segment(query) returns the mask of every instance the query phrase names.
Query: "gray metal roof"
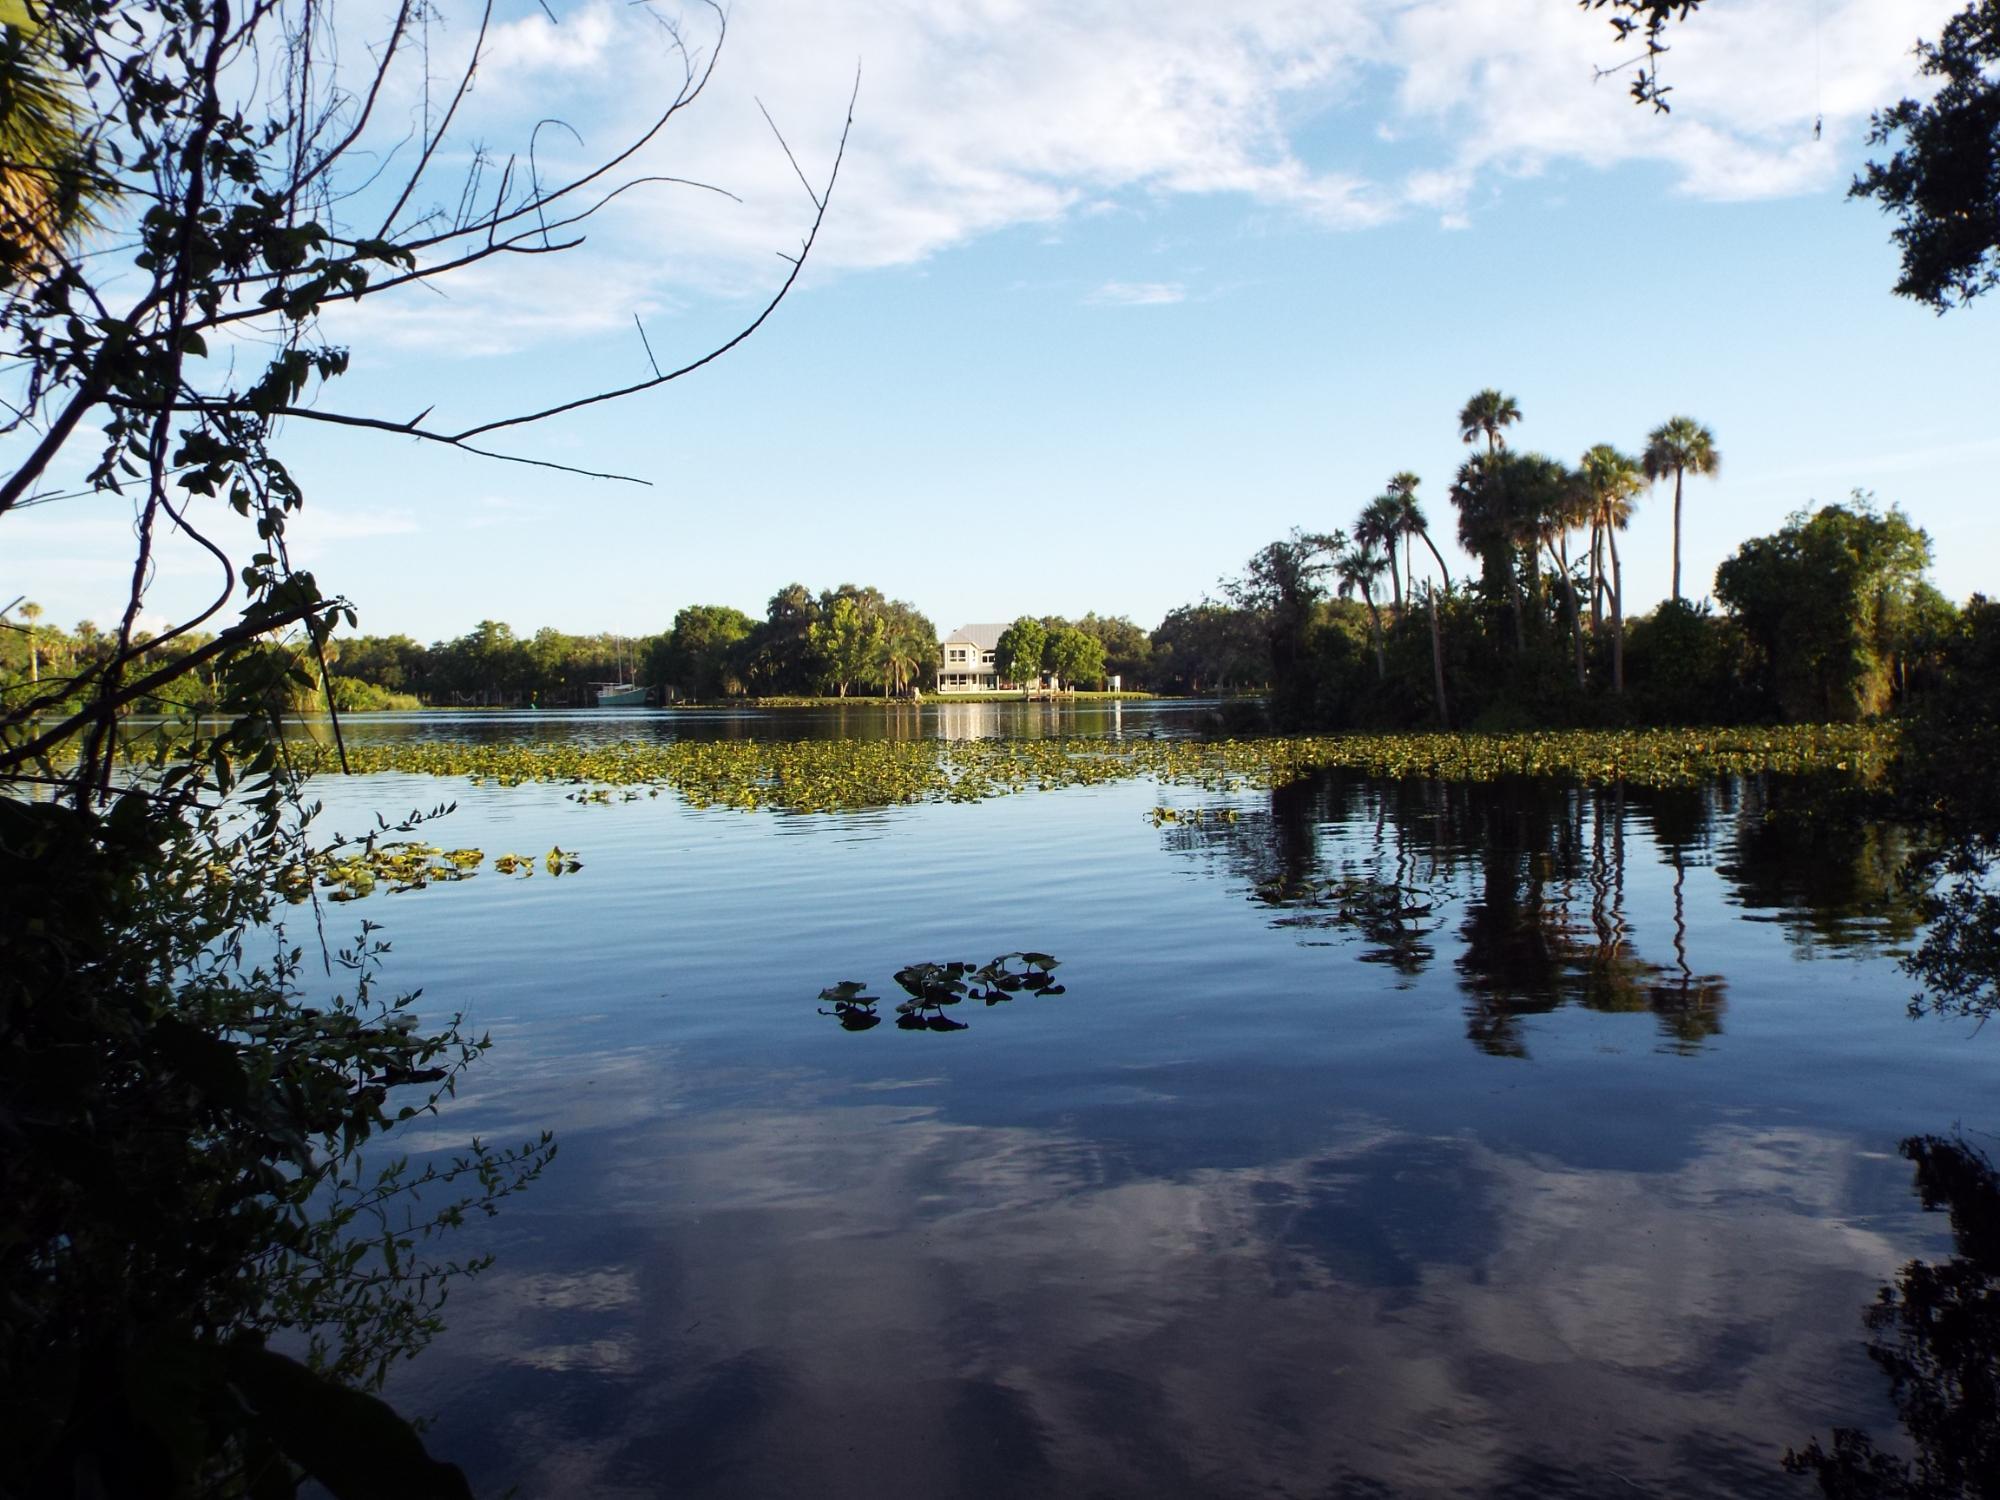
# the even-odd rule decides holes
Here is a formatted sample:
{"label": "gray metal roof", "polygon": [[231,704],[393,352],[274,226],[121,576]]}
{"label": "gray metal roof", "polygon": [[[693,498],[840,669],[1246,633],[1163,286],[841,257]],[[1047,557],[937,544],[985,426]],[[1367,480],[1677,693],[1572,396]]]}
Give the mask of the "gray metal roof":
{"label": "gray metal roof", "polygon": [[1008,623],[976,623],[961,626],[939,644],[970,644],[984,651],[996,650],[999,639],[1008,627]]}

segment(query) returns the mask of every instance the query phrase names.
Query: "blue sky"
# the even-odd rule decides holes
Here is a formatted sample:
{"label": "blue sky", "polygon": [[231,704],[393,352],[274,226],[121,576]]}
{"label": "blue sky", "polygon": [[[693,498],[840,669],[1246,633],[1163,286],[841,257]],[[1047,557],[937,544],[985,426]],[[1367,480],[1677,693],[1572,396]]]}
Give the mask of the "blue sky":
{"label": "blue sky", "polygon": [[[1357,0],[1215,6],[943,0],[826,5],[740,0],[710,90],[645,166],[726,184],[744,201],[669,191],[633,195],[572,255],[516,263],[435,296],[368,302],[336,332],[354,341],[355,367],[324,404],[379,415],[496,415],[644,373],[635,311],[663,362],[699,352],[740,324],[779,278],[811,208],[755,107],[761,97],[814,177],[825,173],[857,59],[863,67],[853,140],[821,245],[797,291],[753,340],[669,388],[520,433],[516,451],[646,477],[651,488],[596,482],[297,423],[285,441],[311,501],[296,530],[297,559],[358,605],[364,630],[441,638],[483,619],[635,634],[664,628],[686,603],[731,603],[754,613],[780,584],[870,583],[920,606],[941,627],[1026,613],[1125,613],[1149,627],[1290,528],[1344,525],[1395,470],[1415,469],[1439,541],[1449,538],[1458,405],[1487,384],[1516,395],[1526,415],[1513,440],[1571,461],[1599,440],[1637,450],[1650,426],[1681,412],[1710,424],[1725,458],[1719,479],[1689,483],[1684,566],[1697,595],[1732,548],[1800,507],[1868,488],[1930,530],[1947,594],[2000,588],[1992,519],[2000,448],[2000,298],[1942,318],[1890,295],[1896,258],[1874,206],[1844,201],[1870,110],[1913,87],[1908,44],[1958,8],[1952,0],[1719,0],[1670,55],[1674,114],[1641,112],[1591,65],[1620,60],[1604,22],[1561,0]],[[505,7],[466,134],[504,148],[550,114],[607,143],[658,93],[659,32],[643,10],[593,3]],[[10,518],[0,598],[27,591],[59,621],[112,615],[130,532],[127,506],[78,501]],[[1644,608],[1667,591],[1669,495],[1647,496],[1626,546],[1628,607]],[[170,553],[148,606],[160,618],[211,590],[210,564]]]}

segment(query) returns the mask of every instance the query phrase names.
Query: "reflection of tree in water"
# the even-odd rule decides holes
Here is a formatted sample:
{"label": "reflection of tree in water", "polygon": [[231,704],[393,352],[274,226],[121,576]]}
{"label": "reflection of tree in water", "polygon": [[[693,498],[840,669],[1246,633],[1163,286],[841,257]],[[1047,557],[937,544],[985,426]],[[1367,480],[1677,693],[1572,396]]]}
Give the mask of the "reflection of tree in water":
{"label": "reflection of tree in water", "polygon": [[1919,916],[1897,878],[1912,849],[1909,829],[1886,820],[1853,789],[1808,779],[1767,778],[1743,783],[1731,839],[1718,864],[1738,904],[1748,911],[1771,913],[1793,943],[1805,952],[1845,952],[1909,940],[1917,931]]}
{"label": "reflection of tree in water", "polygon": [[[1229,820],[1191,818],[1165,825],[1164,839],[1170,850],[1216,862],[1228,876],[1251,886],[1251,900],[1273,911],[1272,926],[1300,933],[1308,943],[1331,943],[1344,933],[1362,941],[1361,958],[1411,978],[1427,969],[1437,956],[1429,940],[1442,925],[1441,910],[1450,900],[1455,855],[1446,847],[1426,844],[1417,832],[1435,812],[1437,784],[1413,782],[1371,783],[1327,773],[1272,789],[1266,808],[1234,809]],[[1341,828],[1337,839],[1321,839],[1327,824]]]}
{"label": "reflection of tree in water", "polygon": [[1902,1153],[1915,1164],[1915,1187],[1926,1209],[1948,1209],[1956,1254],[1941,1265],[1911,1260],[1864,1316],[1873,1335],[1869,1355],[1889,1379],[1891,1396],[1915,1454],[1908,1459],[1877,1450],[1866,1432],[1835,1428],[1830,1449],[1813,1438],[1802,1451],[1787,1452],[1784,1465],[1794,1473],[1813,1475],[1825,1496],[1901,1500],[1989,1500],[2000,1495],[2000,1178],[1989,1159],[1962,1141],[1918,1136],[1903,1142]]}
{"label": "reflection of tree in water", "polygon": [[[1653,1014],[1668,1047],[1691,1052],[1720,1031],[1725,981],[1701,971],[1690,945],[1690,871],[1715,869],[1734,904],[1781,923],[1789,939],[1809,951],[1905,941],[1915,931],[1916,913],[1894,880],[1907,840],[1839,786],[1771,777],[1718,780],[1697,788],[1574,787],[1549,781],[1480,783],[1381,781],[1331,771],[1273,790],[1265,807],[1232,809],[1229,818],[1186,816],[1162,828],[1169,848],[1213,863],[1276,913],[1272,923],[1320,942],[1357,941],[1362,960],[1387,965],[1409,982],[1435,964],[1449,912],[1461,908],[1453,964],[1468,1001],[1468,1031],[1475,1044],[1503,1056],[1524,1054],[1523,1020],[1570,1005],[1603,1012]],[[1639,952],[1627,892],[1634,832],[1670,874],[1670,923],[1647,933],[1650,957]]]}
{"label": "reflection of tree in water", "polygon": [[1691,1051],[1719,1032],[1724,986],[1720,977],[1696,974],[1688,958],[1685,883],[1691,848],[1700,860],[1715,814],[1702,792],[1660,793],[1647,799],[1655,837],[1673,868],[1673,964],[1649,962],[1635,950],[1626,892],[1632,795],[1624,787],[1572,788],[1536,783],[1492,790],[1500,796],[1468,799],[1469,823],[1461,835],[1481,851],[1478,889],[1469,902],[1457,967],[1470,1002],[1470,1037],[1486,1051],[1525,1056],[1520,1020],[1570,1004],[1607,1013],[1653,1013],[1674,1050]]}
{"label": "reflection of tree in water", "polygon": [[[1654,1013],[1673,1046],[1691,1049],[1719,1029],[1723,982],[1696,973],[1687,961],[1683,886],[1688,848],[1704,846],[1716,812],[1697,792],[1690,803],[1655,811],[1655,827],[1676,865],[1676,963],[1666,967],[1637,954],[1626,904],[1628,793],[1622,788],[1578,789],[1546,783],[1457,784],[1368,780],[1328,773],[1272,791],[1267,808],[1238,810],[1233,821],[1191,819],[1167,826],[1168,847],[1212,860],[1251,887],[1251,900],[1280,911],[1272,925],[1332,937],[1344,933],[1363,944],[1359,956],[1411,978],[1430,969],[1449,907],[1463,903],[1455,968],[1469,998],[1468,1033],[1480,1047],[1504,1055],[1522,1055],[1521,1020],[1571,1004],[1606,1012]],[[1669,812],[1687,827],[1666,826]]]}
{"label": "reflection of tree in water", "polygon": [[1920,909],[1928,924],[1922,943],[1904,961],[1904,968],[1925,987],[1911,1002],[1912,1015],[1931,1014],[1985,1020],[2000,1012],[2000,840],[1963,834],[1911,864],[1908,880],[1919,892]]}

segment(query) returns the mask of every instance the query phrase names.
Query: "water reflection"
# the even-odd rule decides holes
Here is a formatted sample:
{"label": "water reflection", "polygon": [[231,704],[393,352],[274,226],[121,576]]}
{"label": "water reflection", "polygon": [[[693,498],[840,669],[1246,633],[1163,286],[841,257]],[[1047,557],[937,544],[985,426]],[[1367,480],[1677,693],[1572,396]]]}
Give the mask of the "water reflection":
{"label": "water reflection", "polygon": [[1919,915],[1912,902],[1895,898],[1901,871],[1914,846],[1909,830],[1854,805],[1853,795],[1805,781],[1769,778],[1744,784],[1733,812],[1731,844],[1720,864],[1736,902],[1759,919],[1778,922],[1793,945],[1805,954],[1846,953],[1910,941],[1919,929]]}
{"label": "water reflection", "polygon": [[[726,708],[641,710],[493,711],[429,710],[340,716],[348,743],[449,741],[453,742],[599,744],[625,740],[761,740],[838,739],[881,741],[1060,738],[1065,737],[1125,738],[1129,735],[1176,738],[1198,735],[1212,718],[1216,704],[1206,700],[1018,700],[959,702],[946,698],[920,702],[872,700],[796,709]],[[310,717],[293,726],[293,732],[332,743],[331,720]]]}
{"label": "water reflection", "polygon": [[[1271,924],[1310,941],[1356,940],[1362,957],[1412,982],[1438,963],[1440,939],[1453,935],[1452,970],[1466,1000],[1468,1038],[1490,1054],[1525,1056],[1524,1020],[1565,1007],[1655,1016],[1663,1047],[1696,1052],[1722,1031],[1728,982],[1703,962],[1690,920],[1690,873],[1713,872],[1731,903],[1778,922],[1801,952],[1848,951],[1907,938],[1916,920],[1894,881],[1906,844],[1897,830],[1872,823],[1857,831],[1798,802],[1794,789],[1756,782],[1667,790],[1567,787],[1548,782],[1469,784],[1374,781],[1330,772],[1272,791],[1265,805],[1214,816],[1182,815],[1162,823],[1167,848],[1220,865],[1252,902],[1276,911]],[[1642,945],[1630,885],[1636,860],[1648,866],[1647,938]]]}
{"label": "water reflection", "polygon": [[1947,1210],[1955,1255],[1940,1264],[1911,1259],[1863,1316],[1873,1338],[1868,1354],[1885,1376],[1913,1457],[1880,1450],[1866,1431],[1836,1427],[1828,1449],[1815,1436],[1802,1451],[1787,1452],[1784,1465],[1794,1473],[1812,1474],[1826,1496],[1907,1500],[1987,1500],[2000,1495],[2000,1178],[1986,1155],[1959,1138],[1916,1137],[1902,1142],[1902,1154],[1916,1166],[1914,1188],[1926,1210]]}
{"label": "water reflection", "polygon": [[[1811,871],[1838,848],[1768,826],[1769,790],[1750,784],[1672,795],[1326,778],[1265,795],[1113,783],[1046,795],[905,808],[854,839],[851,817],[703,817],[662,796],[605,817],[542,787],[469,789],[464,840],[588,842],[585,881],[461,882],[397,920],[398,955],[441,1003],[474,997],[500,1037],[476,1093],[456,1100],[434,1143],[553,1124],[564,1155],[518,1212],[474,1230],[500,1257],[398,1394],[486,1491],[539,1496],[1404,1496],[1803,1495],[1778,1464],[1786,1444],[1837,1427],[1889,1437],[1897,1418],[1852,1317],[1892,1269],[1933,1250],[1893,1145],[1923,1123],[1991,1112],[1991,1043],[1904,1021],[1905,981],[1869,949],[1903,919],[1869,890],[1870,864]],[[840,1002],[918,994],[890,977],[913,956],[982,955],[1006,943],[1055,948],[1075,998],[930,1008],[975,1024],[956,1039],[847,1025]],[[1844,906],[1836,921],[1795,906],[1819,892]],[[1147,826],[1161,798],[1190,815]]]}
{"label": "water reflection", "polygon": [[615,1173],[572,1185],[605,1205],[590,1250],[568,1274],[540,1264],[533,1240],[518,1243],[452,1332],[459,1384],[441,1382],[447,1426],[481,1433],[479,1467],[536,1495],[1076,1496],[1786,1494],[1770,1437],[1796,1421],[1798,1392],[1826,1393],[1844,1339],[1814,1300],[1827,1287],[1858,1296],[1888,1243],[1823,1228],[1849,1190],[1843,1143],[1797,1130],[1715,1130],[1670,1172],[1588,1171],[1359,1118],[1259,1161],[1199,1169],[1148,1169],[1097,1111],[1069,1126],[968,1126],[925,1104],[794,1099],[788,1109],[696,1115],[618,1142]]}

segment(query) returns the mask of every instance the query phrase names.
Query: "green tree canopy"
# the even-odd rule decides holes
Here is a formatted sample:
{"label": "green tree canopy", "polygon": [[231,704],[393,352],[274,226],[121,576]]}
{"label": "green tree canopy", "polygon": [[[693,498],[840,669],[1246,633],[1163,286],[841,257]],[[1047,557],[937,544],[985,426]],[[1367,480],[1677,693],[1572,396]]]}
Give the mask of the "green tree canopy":
{"label": "green tree canopy", "polygon": [[646,670],[648,682],[671,686],[683,696],[706,701],[723,696],[733,678],[730,668],[734,648],[751,634],[756,622],[742,611],[727,605],[691,605],[678,610],[672,628],[649,658]]}
{"label": "green tree canopy", "polygon": [[824,683],[834,688],[839,697],[847,697],[852,687],[880,681],[887,630],[881,611],[856,591],[844,589],[835,593],[817,621],[809,629],[809,639],[819,655]]}
{"label": "green tree canopy", "polygon": [[1126,616],[1100,617],[1092,611],[1076,622],[1077,628],[1096,638],[1103,645],[1105,657],[1104,671],[1119,677],[1125,687],[1142,686],[1151,680],[1148,675],[1152,654],[1152,643],[1147,633]]}
{"label": "green tree canopy", "polygon": [[1105,649],[1097,638],[1075,626],[1065,626],[1051,634],[1045,646],[1044,662],[1066,688],[1100,684],[1105,674]]}
{"label": "green tree canopy", "polygon": [[1937,43],[1919,42],[1920,74],[1939,85],[1927,101],[1906,98],[1872,117],[1869,144],[1894,148],[1887,160],[1871,162],[1853,184],[1850,196],[1874,199],[1900,221],[1891,236],[1901,249],[1901,269],[1894,291],[1944,312],[2000,285],[2000,0],[1977,0],[1946,24]]}
{"label": "green tree canopy", "polygon": [[1009,625],[999,638],[996,650],[996,671],[1000,680],[1014,682],[1024,687],[1032,686],[1041,671],[1047,633],[1041,622],[1033,617],[1022,616]]}
{"label": "green tree canopy", "polygon": [[1268,648],[1263,621],[1251,610],[1207,600],[1171,610],[1151,636],[1153,668],[1158,684],[1194,693],[1223,692],[1266,684],[1271,680]]}
{"label": "green tree canopy", "polygon": [[899,600],[889,602],[882,611],[885,629],[882,645],[882,666],[885,692],[901,695],[926,682],[936,667],[938,654],[938,634],[933,623],[913,606]]}
{"label": "green tree canopy", "polygon": [[1716,596],[1736,617],[1759,656],[1766,688],[1789,719],[1852,720],[1887,709],[1895,679],[1896,644],[1930,561],[1930,539],[1896,507],[1880,514],[1865,494],[1857,493],[1851,503],[1793,515],[1779,532],[1745,542],[1717,571]]}

